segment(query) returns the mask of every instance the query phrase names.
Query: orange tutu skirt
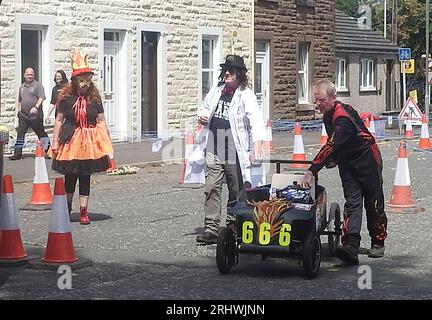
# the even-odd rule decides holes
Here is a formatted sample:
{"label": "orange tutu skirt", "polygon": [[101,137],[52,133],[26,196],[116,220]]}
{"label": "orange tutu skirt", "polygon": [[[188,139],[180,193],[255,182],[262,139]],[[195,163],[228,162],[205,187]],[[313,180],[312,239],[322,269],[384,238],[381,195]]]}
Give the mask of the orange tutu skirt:
{"label": "orange tutu skirt", "polygon": [[98,124],[94,127],[86,128],[75,127],[74,133],[69,142],[59,146],[56,156],[54,158],[51,150],[49,150],[49,155],[53,158],[52,169],[60,173],[69,174],[87,175],[96,172],[106,171],[109,167],[109,155],[113,153],[112,143],[104,126]]}

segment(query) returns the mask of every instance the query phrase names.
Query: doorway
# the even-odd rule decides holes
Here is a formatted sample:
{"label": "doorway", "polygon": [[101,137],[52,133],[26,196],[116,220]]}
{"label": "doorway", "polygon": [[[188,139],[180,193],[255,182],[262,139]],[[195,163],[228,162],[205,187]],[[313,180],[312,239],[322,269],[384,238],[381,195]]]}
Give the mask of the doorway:
{"label": "doorway", "polygon": [[269,57],[269,41],[255,41],[255,69],[254,90],[257,97],[258,104],[260,107],[263,113],[264,120],[270,119],[270,109],[269,111],[270,99],[269,80],[270,76]]}
{"label": "doorway", "polygon": [[158,118],[157,108],[158,104],[158,80],[157,73],[158,67],[157,48],[159,37],[159,32],[142,31],[141,36],[141,84],[141,138],[157,136],[158,132],[157,122]]}

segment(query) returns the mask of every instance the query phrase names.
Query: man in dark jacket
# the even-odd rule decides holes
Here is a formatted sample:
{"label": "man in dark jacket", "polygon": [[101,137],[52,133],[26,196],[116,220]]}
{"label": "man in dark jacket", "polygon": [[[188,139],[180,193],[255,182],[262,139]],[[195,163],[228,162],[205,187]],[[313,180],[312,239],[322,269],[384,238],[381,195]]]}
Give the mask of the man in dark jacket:
{"label": "man in dark jacket", "polygon": [[19,92],[17,105],[18,109],[18,115],[17,113],[18,120],[17,137],[14,149],[14,154],[8,158],[11,160],[15,160],[22,159],[22,151],[25,140],[25,136],[29,128],[31,127],[43,144],[43,148],[47,151],[50,145],[49,137],[45,131],[43,123],[43,115],[42,104],[45,99],[45,93],[42,84],[35,80],[35,74],[33,68],[26,68],[24,75],[25,81],[20,87]]}
{"label": "man in dark jacket", "polygon": [[350,106],[336,100],[336,88],[332,82],[325,80],[321,80],[314,86],[313,93],[314,101],[323,116],[323,121],[329,137],[327,142],[321,149],[314,159],[302,182],[303,187],[310,188],[313,176],[325,166],[330,167],[338,164],[345,200],[342,245],[336,249],[335,256],[348,263],[354,265],[359,264],[358,251],[361,239],[360,235],[362,218],[362,206],[364,201],[367,219],[367,225],[371,241],[371,248],[369,252],[369,257],[378,258],[384,256],[384,241],[387,235],[387,220],[384,210],[384,197],[382,187],[382,161],[380,152],[374,138],[367,129],[356,111]]}

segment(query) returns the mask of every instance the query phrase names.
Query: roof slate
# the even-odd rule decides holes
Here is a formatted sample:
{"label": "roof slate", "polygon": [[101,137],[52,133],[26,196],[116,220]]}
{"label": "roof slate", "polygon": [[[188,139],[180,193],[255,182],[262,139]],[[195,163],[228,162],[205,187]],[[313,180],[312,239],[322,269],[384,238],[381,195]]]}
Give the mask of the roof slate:
{"label": "roof slate", "polygon": [[351,17],[335,9],[335,46],[337,52],[358,53],[374,53],[381,54],[398,55],[398,51],[399,47],[391,42],[390,40],[385,38],[379,33],[373,30],[361,29],[358,24],[357,19]]}

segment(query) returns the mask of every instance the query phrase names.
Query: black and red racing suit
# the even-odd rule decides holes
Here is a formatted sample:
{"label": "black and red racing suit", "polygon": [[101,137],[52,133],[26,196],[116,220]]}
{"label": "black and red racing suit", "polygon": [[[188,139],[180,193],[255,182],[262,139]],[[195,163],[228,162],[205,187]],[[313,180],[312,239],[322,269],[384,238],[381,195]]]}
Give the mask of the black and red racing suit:
{"label": "black and red racing suit", "polygon": [[343,244],[349,243],[358,247],[361,239],[360,235],[362,219],[362,206],[363,200],[367,218],[367,227],[373,244],[383,244],[387,234],[387,218],[384,211],[384,198],[382,186],[382,158],[375,139],[365,126],[357,112],[349,105],[336,101],[334,107],[323,115],[323,121],[329,138],[327,142],[321,149],[314,159],[309,169],[314,174],[333,161],[338,165],[345,199],[343,233],[342,240]]}

